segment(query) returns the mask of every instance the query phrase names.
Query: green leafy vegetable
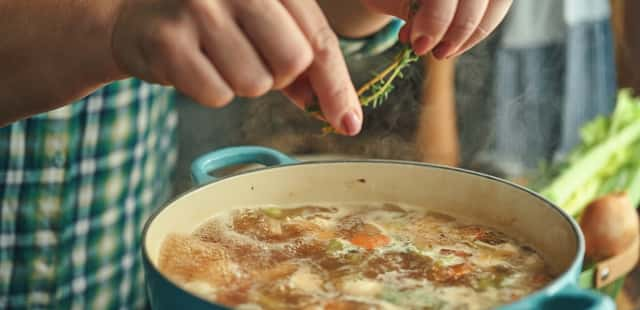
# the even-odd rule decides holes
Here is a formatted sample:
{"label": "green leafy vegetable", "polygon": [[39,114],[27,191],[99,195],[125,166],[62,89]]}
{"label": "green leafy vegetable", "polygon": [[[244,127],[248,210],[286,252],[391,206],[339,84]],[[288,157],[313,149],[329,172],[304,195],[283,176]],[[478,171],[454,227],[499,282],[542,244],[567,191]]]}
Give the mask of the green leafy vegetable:
{"label": "green leafy vegetable", "polygon": [[615,110],[610,116],[599,116],[584,126],[581,131],[582,143],[573,150],[565,162],[556,164],[556,169],[552,168],[548,170],[555,174],[553,179],[538,188],[541,194],[575,217],[579,216],[588,203],[599,196],[616,191],[627,191],[635,206],[640,200],[640,144],[640,99],[633,98],[630,90],[620,90]]}

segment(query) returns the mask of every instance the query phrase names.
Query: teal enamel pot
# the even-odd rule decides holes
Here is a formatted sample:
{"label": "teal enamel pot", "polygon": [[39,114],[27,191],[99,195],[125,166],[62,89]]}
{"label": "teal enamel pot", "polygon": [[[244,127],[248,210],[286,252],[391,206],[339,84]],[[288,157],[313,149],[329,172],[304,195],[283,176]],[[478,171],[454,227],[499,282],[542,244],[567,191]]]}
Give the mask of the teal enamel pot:
{"label": "teal enamel pot", "polygon": [[[153,309],[225,309],[186,291],[159,272],[156,264],[161,243],[170,232],[189,233],[217,212],[256,205],[326,202],[394,202],[428,206],[432,208],[445,208],[447,213],[470,217],[513,236],[522,238],[538,250],[558,276],[544,288],[512,304],[504,305],[501,309],[616,309],[612,300],[595,292],[581,289],[576,284],[581,267],[584,250],[583,236],[576,221],[544,198],[526,189],[506,181],[474,172],[414,162],[372,160],[299,162],[274,150],[260,147],[243,146],[218,150],[198,158],[192,165],[192,176],[199,186],[156,211],[149,219],[143,231],[143,257],[147,292]],[[217,171],[243,164],[260,164],[266,167],[221,178],[211,176]]]}

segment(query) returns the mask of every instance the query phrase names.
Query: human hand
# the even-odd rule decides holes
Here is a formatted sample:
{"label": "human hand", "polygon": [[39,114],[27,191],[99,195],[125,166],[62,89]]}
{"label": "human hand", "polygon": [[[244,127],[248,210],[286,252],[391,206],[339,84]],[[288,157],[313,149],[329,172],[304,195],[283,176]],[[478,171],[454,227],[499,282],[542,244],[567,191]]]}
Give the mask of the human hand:
{"label": "human hand", "polygon": [[112,31],[112,50],[115,60],[124,72],[151,82],[174,86],[179,90],[202,104],[215,107],[225,106],[234,96],[253,97],[261,96],[271,90],[284,90],[289,97],[300,106],[310,102],[315,92],[325,118],[339,132],[353,136],[360,131],[362,120],[362,111],[336,37],[316,1],[284,0],[126,0],[119,7]]}
{"label": "human hand", "polygon": [[360,0],[374,10],[408,20],[411,3],[415,1],[419,4],[419,9],[415,14],[411,23],[407,23],[400,32],[400,40],[405,43],[410,42],[416,54],[423,55],[431,51],[436,58],[442,59],[460,55],[488,36],[504,18],[513,0]]}

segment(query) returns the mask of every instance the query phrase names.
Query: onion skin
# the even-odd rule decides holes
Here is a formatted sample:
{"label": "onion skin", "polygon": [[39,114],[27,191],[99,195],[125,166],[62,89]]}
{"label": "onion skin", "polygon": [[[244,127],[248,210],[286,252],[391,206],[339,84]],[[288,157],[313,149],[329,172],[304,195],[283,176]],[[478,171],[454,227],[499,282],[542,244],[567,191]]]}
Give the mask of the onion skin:
{"label": "onion skin", "polygon": [[626,193],[614,193],[599,198],[590,203],[585,210],[580,220],[580,225],[585,238],[586,247],[585,256],[595,261],[600,261],[619,254],[628,248],[638,235],[640,231],[638,216],[635,209]]}

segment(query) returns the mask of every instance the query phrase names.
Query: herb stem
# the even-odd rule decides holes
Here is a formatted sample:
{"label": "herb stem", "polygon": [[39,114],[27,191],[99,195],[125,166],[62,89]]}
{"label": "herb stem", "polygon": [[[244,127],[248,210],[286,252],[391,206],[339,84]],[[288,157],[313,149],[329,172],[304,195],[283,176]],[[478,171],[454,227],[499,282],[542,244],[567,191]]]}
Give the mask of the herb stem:
{"label": "herb stem", "polygon": [[381,97],[387,90],[391,85],[395,79],[402,71],[398,69],[400,66],[404,57],[405,53],[402,53],[397,59],[394,63],[390,68],[389,72],[385,72],[377,77],[379,81],[390,72],[392,72],[390,76],[379,89],[370,96],[361,99],[361,105],[366,106],[377,98]]}
{"label": "herb stem", "polygon": [[396,56],[394,62],[392,63],[388,66],[381,72],[361,87],[359,89],[357,93],[359,97],[360,96],[370,89],[373,85],[381,80],[391,72],[397,68],[401,62],[402,57],[404,53],[400,53],[400,54]]}
{"label": "herb stem", "polygon": [[[378,106],[382,101],[386,99],[388,95],[392,90],[394,80],[398,77],[402,78],[402,73],[403,69],[420,58],[414,53],[410,45],[405,45],[403,49],[396,56],[393,62],[357,90],[357,93],[361,106],[367,106],[372,103],[374,108]],[[315,98],[313,103],[305,108],[306,111],[322,121],[326,122]],[[409,22],[412,22],[413,17],[419,8],[420,2],[416,0],[411,0],[409,7]],[[336,131],[330,126],[326,126],[322,129],[324,134],[334,133]],[[373,93],[370,95],[364,95],[369,91]],[[388,75],[391,76],[385,80]]]}

